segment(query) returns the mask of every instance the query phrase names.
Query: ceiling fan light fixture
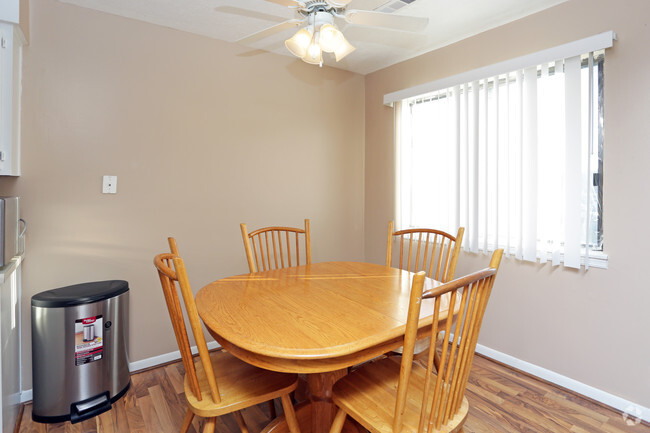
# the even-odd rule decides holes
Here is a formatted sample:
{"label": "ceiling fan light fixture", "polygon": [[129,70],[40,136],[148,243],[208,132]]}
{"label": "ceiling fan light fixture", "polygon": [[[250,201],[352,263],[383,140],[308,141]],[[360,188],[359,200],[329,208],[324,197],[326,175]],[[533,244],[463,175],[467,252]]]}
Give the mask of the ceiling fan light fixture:
{"label": "ceiling fan light fixture", "polygon": [[335,58],[337,62],[341,60],[354,51],[356,48],[353,46],[343,37],[343,42],[337,49],[334,53],[335,54]]}
{"label": "ceiling fan light fixture", "polygon": [[344,45],[345,38],[341,32],[332,24],[327,23],[322,25],[320,29],[320,45],[323,51],[330,53],[335,52],[343,43]]}
{"label": "ceiling fan light fixture", "polygon": [[[420,32],[426,28],[430,18],[422,16],[409,16],[391,13],[406,5],[417,0],[391,0],[380,8],[370,9],[349,9],[354,0],[264,0],[284,6],[295,11],[295,18],[287,20],[237,40],[240,44],[249,45],[260,40],[289,29],[302,27],[291,37],[285,41],[285,46],[290,53],[310,64],[323,64],[323,52],[332,53],[337,63],[354,51],[355,47],[347,41],[342,31],[337,26],[334,20],[342,20],[353,25],[383,28],[407,32]],[[354,7],[362,7],[363,1],[354,2]]]}
{"label": "ceiling fan light fixture", "polygon": [[297,32],[289,39],[285,41],[285,46],[291,53],[297,57],[301,58],[305,56],[308,49],[312,41],[312,34],[309,29],[306,27],[301,29]]}

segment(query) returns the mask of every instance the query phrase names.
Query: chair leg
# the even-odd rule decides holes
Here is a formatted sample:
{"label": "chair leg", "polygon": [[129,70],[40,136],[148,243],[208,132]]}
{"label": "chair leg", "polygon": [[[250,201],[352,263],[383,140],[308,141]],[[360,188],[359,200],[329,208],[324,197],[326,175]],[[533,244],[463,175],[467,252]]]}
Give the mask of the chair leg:
{"label": "chair leg", "polygon": [[213,417],[205,420],[205,423],[204,428],[202,433],[214,433],[216,425],[216,419],[217,418]]}
{"label": "chair leg", "polygon": [[290,395],[289,394],[285,394],[281,396],[281,400],[287,424],[291,433],[300,433],[300,429]]}
{"label": "chair leg", "polygon": [[443,343],[444,345],[444,332],[439,332],[437,336],[436,343],[435,347],[433,348],[434,352],[434,365],[436,369],[436,371],[439,371],[440,367],[441,359],[438,353],[437,348],[438,346],[442,346]]}
{"label": "chair leg", "polygon": [[276,408],[275,410],[274,400],[269,400],[268,403],[270,413],[270,417],[271,419],[275,419],[277,417]]}
{"label": "chair leg", "polygon": [[436,370],[436,372],[439,371],[440,367],[441,360],[440,357],[437,352],[434,352],[434,366]]}
{"label": "chair leg", "polygon": [[234,414],[235,418],[240,429],[242,433],[249,433],[247,426],[240,411],[236,411],[232,414]]}
{"label": "chair leg", "polygon": [[185,416],[180,432],[181,433],[187,433],[194,417],[194,413],[189,409],[188,409]]}
{"label": "chair leg", "polygon": [[334,419],[329,433],[340,433],[342,430],[347,416],[346,412],[341,409],[339,409]]}

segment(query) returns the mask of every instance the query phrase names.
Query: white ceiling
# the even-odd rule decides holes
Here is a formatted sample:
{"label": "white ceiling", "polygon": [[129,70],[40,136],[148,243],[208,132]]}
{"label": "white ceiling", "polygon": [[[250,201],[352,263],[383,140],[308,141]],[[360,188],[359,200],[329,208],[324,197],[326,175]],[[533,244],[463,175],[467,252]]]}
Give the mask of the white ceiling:
{"label": "white ceiling", "polygon": [[[350,24],[338,19],[336,23],[356,50],[337,64],[330,54],[323,55],[325,65],[363,74],[367,74],[480,33],[556,5],[567,0],[417,0],[399,9],[395,14],[429,17],[429,25],[422,33],[412,33]],[[229,42],[233,42],[243,37],[289,19],[296,18],[296,12],[286,7],[263,0],[59,0],[63,2],[164,26]],[[254,43],[250,48],[291,56],[283,42],[293,35],[295,27]],[[376,10],[396,0],[352,0],[347,9]]]}

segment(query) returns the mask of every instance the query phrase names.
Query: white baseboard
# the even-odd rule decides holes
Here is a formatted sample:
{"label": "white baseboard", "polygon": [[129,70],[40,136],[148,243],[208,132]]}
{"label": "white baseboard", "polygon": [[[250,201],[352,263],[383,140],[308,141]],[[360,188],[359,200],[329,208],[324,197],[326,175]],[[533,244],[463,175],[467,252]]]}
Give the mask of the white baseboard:
{"label": "white baseboard", "polygon": [[[132,373],[148,368],[163,364],[180,359],[181,357],[180,350],[172,352],[137,361],[129,363],[129,371]],[[207,342],[208,349],[211,350],[221,346],[215,341]],[[197,346],[192,346],[191,349],[193,354],[198,354]]]}
{"label": "white baseboard", "polygon": [[621,411],[627,422],[633,425],[641,420],[650,422],[650,409],[630,401],[585,384],[565,376],[492,349],[478,344],[475,351],[480,354],[557,385],[597,401],[613,408]]}
{"label": "white baseboard", "polygon": [[[164,354],[133,362],[129,363],[129,371],[132,373],[180,359],[181,357],[180,351],[176,351]],[[21,403],[32,401],[33,395],[32,388],[28,390],[23,390],[20,397]],[[208,349],[211,350],[221,346],[215,341],[207,342]],[[193,354],[198,354],[197,346],[192,346],[191,349]]]}
{"label": "white baseboard", "polygon": [[20,398],[20,402],[23,403],[29,402],[31,401],[33,397],[32,398],[33,392],[32,394],[32,389],[27,389],[29,390],[23,390],[21,393]]}

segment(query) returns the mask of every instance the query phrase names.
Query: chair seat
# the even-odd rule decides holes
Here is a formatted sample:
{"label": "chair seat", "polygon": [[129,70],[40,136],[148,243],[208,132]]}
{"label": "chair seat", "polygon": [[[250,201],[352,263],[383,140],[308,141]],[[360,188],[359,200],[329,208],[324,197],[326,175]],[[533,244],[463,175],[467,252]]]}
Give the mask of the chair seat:
{"label": "chair seat", "polygon": [[[255,367],[242,361],[225,351],[218,351],[210,354],[212,364],[219,388],[221,403],[215,403],[209,392],[203,392],[203,399],[199,402],[191,390],[187,376],[184,382],[185,395],[192,411],[199,416],[210,417],[219,416],[259,404],[287,394],[295,389],[298,383],[297,375],[293,374],[279,373]],[[200,389],[209,389],[205,372],[200,359],[196,358],[194,362]]]}
{"label": "chair seat", "polygon": [[[334,385],[333,392],[333,400],[338,407],[342,409],[356,420],[365,428],[373,433],[393,433],[393,425],[394,411],[400,371],[400,362],[394,358],[386,358],[366,365],[343,378]],[[421,410],[426,369],[415,363],[410,374],[407,398],[404,413],[402,432],[417,432]],[[469,407],[467,399],[463,398],[461,406],[457,414],[445,425],[439,430],[432,430],[428,433],[448,433],[455,432],[460,430],[468,413]],[[430,382],[435,385],[435,375]]]}

